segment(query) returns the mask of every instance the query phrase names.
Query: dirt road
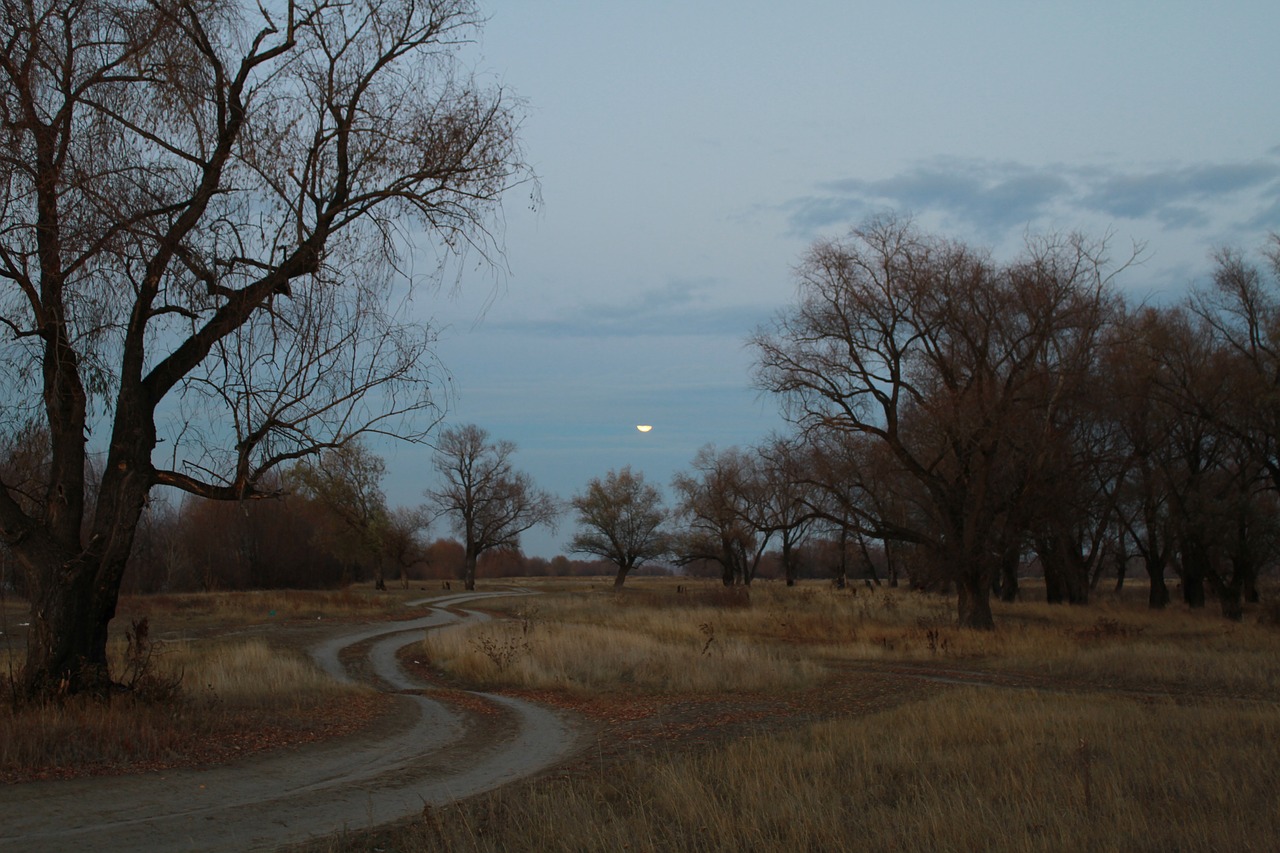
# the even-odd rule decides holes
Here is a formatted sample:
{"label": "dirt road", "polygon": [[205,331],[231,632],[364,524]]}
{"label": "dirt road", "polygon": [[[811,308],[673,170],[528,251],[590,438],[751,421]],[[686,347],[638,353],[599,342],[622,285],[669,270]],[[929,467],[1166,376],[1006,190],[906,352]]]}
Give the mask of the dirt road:
{"label": "dirt road", "polygon": [[[558,712],[514,698],[474,693],[491,713],[466,712],[431,699],[428,694],[401,694],[399,710],[390,724],[354,737],[233,765],[122,777],[19,784],[0,789],[0,851],[225,851],[266,850],[340,830],[380,824],[422,811],[424,804],[439,805],[536,773],[573,755],[581,740],[577,724]],[[344,628],[312,649],[312,656],[326,672],[343,681],[367,680],[390,692],[423,688],[398,666],[396,650],[419,639],[425,630],[484,615],[455,609],[459,605],[508,592],[457,595],[430,601],[431,614],[417,620]],[[356,674],[343,665],[341,651],[354,646],[361,652]]]}

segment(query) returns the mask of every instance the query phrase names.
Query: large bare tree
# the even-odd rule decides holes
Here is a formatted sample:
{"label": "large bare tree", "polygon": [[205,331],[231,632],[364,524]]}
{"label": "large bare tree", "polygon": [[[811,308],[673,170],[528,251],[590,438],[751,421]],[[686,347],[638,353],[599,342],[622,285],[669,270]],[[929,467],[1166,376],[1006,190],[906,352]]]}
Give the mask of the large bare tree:
{"label": "large bare tree", "polygon": [[518,550],[521,534],[538,525],[553,526],[559,513],[558,503],[550,494],[538,489],[529,475],[513,468],[512,460],[517,445],[505,440],[491,441],[487,431],[473,423],[442,431],[438,439],[433,465],[443,480],[438,488],[424,492],[437,515],[448,519],[455,533],[462,539],[465,550],[463,581],[467,591],[475,588],[476,562],[482,553],[495,549]]}
{"label": "large bare tree", "polygon": [[1098,339],[1107,323],[1111,304],[1101,250],[1075,237],[1033,245],[1023,259],[1002,266],[969,246],[922,234],[902,219],[880,219],[854,230],[847,240],[816,243],[801,266],[799,303],[752,338],[759,355],[758,386],[781,395],[787,415],[805,431],[853,434],[883,450],[910,485],[916,513],[889,521],[910,526],[896,537],[924,547],[937,571],[958,589],[958,622],[965,627],[991,628],[990,590],[1018,527],[1017,516],[1038,473],[1046,438],[1054,434],[1066,405],[1087,382]]}
{"label": "large bare tree", "polygon": [[242,499],[260,494],[259,477],[271,468],[371,431],[420,438],[432,421],[431,332],[387,307],[402,303],[410,250],[433,242],[437,261],[454,249],[498,250],[488,225],[503,193],[530,178],[518,145],[516,105],[502,89],[481,85],[461,71],[458,50],[481,22],[471,0],[262,0],[4,0],[0,32],[0,275],[0,366],[6,377],[0,427],[8,438],[43,428],[49,449],[38,486],[0,482],[0,533],[31,582],[32,624],[22,682],[23,692],[102,690],[110,683],[105,640],[141,509],[151,488],[162,484],[209,498]]}

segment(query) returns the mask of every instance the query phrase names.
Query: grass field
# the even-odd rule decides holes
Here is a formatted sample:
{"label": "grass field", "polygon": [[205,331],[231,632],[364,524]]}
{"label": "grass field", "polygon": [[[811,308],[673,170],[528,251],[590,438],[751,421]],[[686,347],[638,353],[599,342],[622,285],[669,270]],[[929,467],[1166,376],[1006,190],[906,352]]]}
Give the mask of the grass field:
{"label": "grass field", "polygon": [[[603,586],[549,587],[538,599],[509,600],[510,619],[441,632],[425,641],[422,652],[451,680],[493,689],[535,689],[581,701],[583,697],[758,693],[792,696],[787,708],[840,701],[837,681],[869,678],[865,665],[932,677],[928,689],[887,710],[820,706],[821,721],[789,725],[785,714],[763,729],[695,741],[643,741],[610,760],[583,762],[560,777],[506,789],[432,813],[393,829],[331,839],[309,850],[556,851],[936,850],[1059,851],[1272,850],[1280,832],[1280,631],[1256,618],[1229,624],[1214,612],[1148,612],[1143,589],[1077,609],[1029,603],[996,606],[999,629],[991,634],[956,630],[950,600],[899,591],[757,584],[746,602],[707,586],[648,581],[615,596]],[[988,683],[975,687],[953,683],[961,675]]]}
{"label": "grass field", "polygon": [[[608,581],[522,581],[543,594],[485,601],[496,619],[433,632],[413,654],[442,685],[514,691],[584,713],[596,730],[596,746],[558,774],[432,811],[401,825],[332,837],[303,848],[311,851],[729,850],[1273,850],[1280,827],[1280,631],[1270,609],[1254,609],[1241,624],[1179,607],[1151,614],[1138,588],[1078,608],[996,603],[995,633],[954,629],[952,600],[899,590],[757,584],[747,597],[711,583],[638,579],[617,595]],[[124,602],[122,623],[146,613],[162,642],[161,671],[181,674],[184,700],[176,705],[132,702],[8,712],[0,747],[0,769],[8,779],[55,774],[78,766],[117,771],[167,761],[225,759],[190,750],[192,742],[223,743],[259,730],[287,742],[292,720],[334,719],[333,733],[376,716],[378,696],[323,680],[300,651],[315,621],[392,618],[419,589],[383,595],[355,589],[336,594],[292,593],[141,599]]]}

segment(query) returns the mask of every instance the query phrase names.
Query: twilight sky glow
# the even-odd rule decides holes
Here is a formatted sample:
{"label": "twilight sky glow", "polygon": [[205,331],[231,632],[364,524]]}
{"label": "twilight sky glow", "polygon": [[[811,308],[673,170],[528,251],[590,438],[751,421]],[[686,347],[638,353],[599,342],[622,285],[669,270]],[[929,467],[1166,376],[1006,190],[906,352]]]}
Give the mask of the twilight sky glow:
{"label": "twilight sky glow", "polygon": [[[1280,3],[1231,0],[1214,5],[1170,0],[862,4],[838,0],[672,2],[668,0],[489,0],[490,23],[468,55],[483,79],[499,82],[526,101],[525,147],[541,180],[542,206],[531,212],[524,191],[509,196],[504,221],[505,265],[499,272],[468,261],[456,296],[420,297],[418,309],[443,327],[439,356],[454,379],[446,425],[473,422],[519,446],[516,463],[546,489],[568,499],[592,478],[629,464],[663,490],[703,444],[749,446],[782,426],[774,401],[752,391],[746,335],[794,298],[791,268],[815,237],[843,232],[874,211],[910,212],[924,229],[992,248],[1001,259],[1015,255],[1027,234],[1075,230],[1111,238],[1114,257],[1124,258],[1133,243],[1145,244],[1144,261],[1118,281],[1135,299],[1170,300],[1206,274],[1210,250],[1228,244],[1254,251],[1280,224],[1280,115],[1273,86],[1280,77]],[[392,504],[416,504],[433,481],[430,447],[377,447],[389,459],[388,496]],[[556,534],[539,531],[525,538],[525,553],[553,557],[573,533],[568,518]]]}

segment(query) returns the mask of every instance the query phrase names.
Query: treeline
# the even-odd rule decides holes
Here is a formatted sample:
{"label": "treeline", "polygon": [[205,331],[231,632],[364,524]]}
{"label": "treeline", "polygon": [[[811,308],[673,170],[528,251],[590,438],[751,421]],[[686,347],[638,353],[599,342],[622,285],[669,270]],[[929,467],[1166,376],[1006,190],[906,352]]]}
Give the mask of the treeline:
{"label": "treeline", "polygon": [[[843,239],[816,243],[800,265],[798,301],[754,335],[758,387],[776,394],[795,432],[742,459],[708,451],[696,465],[695,486],[707,486],[726,470],[762,468],[772,480],[773,510],[756,509],[757,531],[803,530],[805,523],[824,526],[920,586],[955,590],[961,625],[991,627],[990,595],[1016,598],[1018,577],[1033,563],[1044,576],[1049,600],[1084,604],[1100,575],[1142,571],[1149,581],[1152,608],[1170,603],[1167,572],[1176,575],[1185,604],[1199,608],[1213,594],[1228,617],[1240,619],[1243,604],[1258,601],[1258,576],[1276,563],[1280,540],[1280,238],[1274,237],[1257,262],[1235,249],[1216,254],[1211,279],[1175,305],[1132,304],[1115,289],[1106,246],[1076,237],[1033,241],[1022,257],[1003,263],[965,244],[921,233],[908,222],[887,218],[869,222]],[[742,508],[766,500],[740,488]]]}
{"label": "treeline", "polygon": [[[297,494],[272,499],[233,503],[188,499],[176,506],[154,501],[144,514],[124,581],[125,592],[138,593],[278,588],[337,588],[353,582],[374,582],[380,565],[387,583],[457,580],[463,577],[465,551],[462,544],[451,538],[420,540],[395,554],[350,547],[342,541],[348,535],[340,519],[317,501]],[[517,551],[494,551],[481,556],[477,570],[478,577],[539,576],[564,577],[598,575],[608,571],[596,561],[575,560],[560,556],[550,559],[526,556]]]}

